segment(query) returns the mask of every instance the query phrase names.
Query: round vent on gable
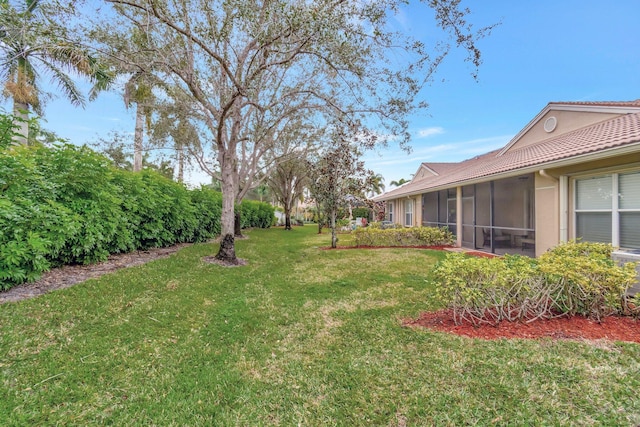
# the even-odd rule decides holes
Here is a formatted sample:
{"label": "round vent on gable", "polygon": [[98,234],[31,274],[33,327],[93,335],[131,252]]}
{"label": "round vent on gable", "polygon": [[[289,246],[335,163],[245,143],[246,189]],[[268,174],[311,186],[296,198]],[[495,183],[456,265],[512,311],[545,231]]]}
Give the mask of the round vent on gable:
{"label": "round vent on gable", "polygon": [[547,118],[545,122],[544,123],[544,130],[548,133],[550,133],[554,131],[557,125],[557,121],[556,117],[552,116],[548,118]]}

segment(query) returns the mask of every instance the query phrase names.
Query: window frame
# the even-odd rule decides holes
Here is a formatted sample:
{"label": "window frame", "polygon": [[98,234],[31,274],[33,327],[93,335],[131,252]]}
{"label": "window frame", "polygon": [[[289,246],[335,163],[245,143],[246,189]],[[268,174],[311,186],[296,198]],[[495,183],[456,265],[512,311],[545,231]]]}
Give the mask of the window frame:
{"label": "window frame", "polygon": [[413,226],[414,208],[415,203],[414,203],[414,199],[410,198],[404,201],[404,226],[411,227]]}
{"label": "window frame", "polygon": [[[578,214],[583,213],[607,213],[611,215],[611,241],[609,243],[616,248],[621,247],[621,230],[620,223],[621,213],[636,213],[640,214],[640,207],[636,208],[621,208],[620,205],[620,175],[640,174],[640,170],[636,169],[630,170],[622,170],[596,173],[585,175],[576,176],[572,178],[573,206],[572,219],[573,223],[572,232],[572,239],[578,238],[577,234]],[[582,180],[611,177],[611,208],[603,209],[578,209],[578,182]],[[625,249],[640,249],[640,242],[637,247],[622,247]]]}

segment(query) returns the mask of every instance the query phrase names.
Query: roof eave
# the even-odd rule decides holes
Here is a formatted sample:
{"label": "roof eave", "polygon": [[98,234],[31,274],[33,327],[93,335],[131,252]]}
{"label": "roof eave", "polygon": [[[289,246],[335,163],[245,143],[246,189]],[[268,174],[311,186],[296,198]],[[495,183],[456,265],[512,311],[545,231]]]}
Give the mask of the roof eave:
{"label": "roof eave", "polygon": [[564,167],[586,162],[605,159],[621,155],[636,153],[640,152],[640,141],[620,147],[616,147],[592,153],[588,153],[554,161],[545,162],[514,170],[487,175],[481,177],[465,180],[456,181],[434,187],[399,194],[391,198],[380,199],[379,201],[386,201],[399,198],[416,196],[428,192],[433,192],[448,189],[454,187],[481,183],[496,179],[504,179],[538,171],[542,169],[546,169]]}

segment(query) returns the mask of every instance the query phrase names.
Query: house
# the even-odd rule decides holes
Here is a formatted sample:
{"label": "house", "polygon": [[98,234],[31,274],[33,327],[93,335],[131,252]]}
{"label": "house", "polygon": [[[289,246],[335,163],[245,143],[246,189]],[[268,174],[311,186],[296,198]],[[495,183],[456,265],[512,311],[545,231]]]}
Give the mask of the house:
{"label": "house", "polygon": [[536,256],[561,242],[576,238],[586,241],[606,242],[625,249],[640,249],[640,100],[624,102],[552,102],[539,112],[505,147],[459,163],[422,163],[410,182],[375,198],[386,203],[386,215],[389,220],[407,226],[447,226],[457,237],[457,246],[495,253],[518,253]]}

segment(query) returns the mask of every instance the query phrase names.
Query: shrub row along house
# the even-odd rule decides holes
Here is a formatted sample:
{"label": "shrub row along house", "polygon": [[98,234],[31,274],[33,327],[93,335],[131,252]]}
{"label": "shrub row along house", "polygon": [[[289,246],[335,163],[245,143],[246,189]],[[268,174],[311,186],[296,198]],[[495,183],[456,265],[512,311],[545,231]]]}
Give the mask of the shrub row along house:
{"label": "shrub row along house", "polygon": [[389,220],[405,226],[447,226],[456,236],[457,246],[499,254],[518,253],[536,256],[564,241],[577,238],[593,242],[605,242],[624,249],[640,249],[640,100],[624,102],[551,102],[503,148],[459,163],[423,163],[409,183],[375,198],[386,203],[386,215]]}

